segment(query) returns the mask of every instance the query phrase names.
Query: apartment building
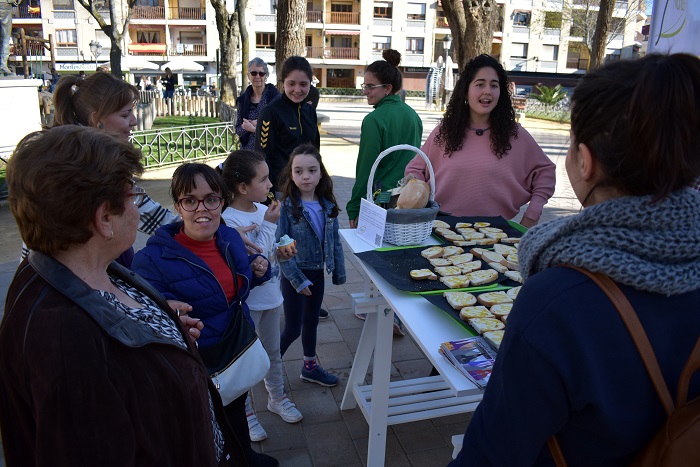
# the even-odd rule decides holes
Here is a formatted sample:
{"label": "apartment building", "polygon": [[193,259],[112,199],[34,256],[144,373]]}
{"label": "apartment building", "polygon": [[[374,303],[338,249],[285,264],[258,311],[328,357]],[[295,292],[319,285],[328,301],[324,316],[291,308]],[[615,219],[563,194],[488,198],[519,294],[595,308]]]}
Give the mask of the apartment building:
{"label": "apartment building", "polygon": [[[365,66],[380,58],[383,49],[394,48],[401,53],[406,90],[424,90],[427,73],[440,57],[444,59],[451,50],[444,50],[450,30],[440,1],[412,0],[381,1],[377,0],[307,0],[306,55],[322,87],[356,88],[362,83]],[[542,74],[562,76],[585,72],[588,65],[587,48],[580,45],[588,32],[581,21],[589,7],[590,0],[497,0],[499,15],[491,52],[514,74]],[[121,64],[134,76],[159,74],[160,70],[143,68],[144,62],[151,62],[155,68],[174,59],[188,59],[204,66],[202,71],[180,69],[181,84],[197,87],[215,80],[218,39],[213,9],[207,0],[141,0],[132,10],[128,36],[123,50],[127,55]],[[14,9],[13,30],[24,28],[27,35],[54,39],[57,70],[61,72],[94,71],[96,66],[109,60],[109,42],[87,11],[74,0],[31,0]],[[250,36],[250,57],[258,56],[272,65],[275,60],[276,18],[277,0],[250,0],[246,17]],[[607,59],[625,58],[637,54],[641,44],[635,40],[646,18],[645,10],[638,0],[617,1],[614,16],[616,34],[609,39]],[[48,72],[48,52],[34,50],[34,66]],[[13,55],[10,64],[19,65],[22,57]]]}

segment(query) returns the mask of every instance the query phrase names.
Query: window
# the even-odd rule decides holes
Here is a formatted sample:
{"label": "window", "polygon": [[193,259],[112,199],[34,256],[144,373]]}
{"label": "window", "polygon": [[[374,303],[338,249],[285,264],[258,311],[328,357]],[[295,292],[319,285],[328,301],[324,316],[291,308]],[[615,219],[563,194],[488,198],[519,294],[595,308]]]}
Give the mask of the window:
{"label": "window", "polygon": [[426,3],[407,3],[407,20],[425,20],[426,14]]}
{"label": "window", "polygon": [[407,53],[411,53],[420,54],[424,53],[424,38],[406,38],[406,49]]}
{"label": "window", "polygon": [[311,47],[312,45],[312,36],[310,35],[306,35],[305,38],[305,46],[307,47]]}
{"label": "window", "polygon": [[378,3],[374,2],[374,17],[377,18],[388,18],[388,19],[392,18],[393,2]]}
{"label": "window", "polygon": [[58,29],[54,32],[56,33],[56,45],[59,47],[77,47],[77,34],[75,29]]}
{"label": "window", "polygon": [[[586,32],[588,28],[589,20],[585,11],[581,10],[572,10],[572,22],[570,34],[571,37],[586,37]],[[593,25],[595,25],[595,20],[593,20]]]}
{"label": "window", "polygon": [[515,11],[513,17],[513,25],[526,26],[530,26],[530,22],[531,14],[530,12],[520,11]]}
{"label": "window", "polygon": [[542,60],[547,61],[558,61],[559,46],[557,45],[543,45]]}
{"label": "window", "polygon": [[160,31],[137,31],[137,43],[162,43],[160,39]]}
{"label": "window", "polygon": [[352,47],[352,38],[347,36],[331,36],[330,41],[330,46],[333,47],[348,48]]}
{"label": "window", "polygon": [[562,22],[562,11],[545,11],[544,27],[547,29],[560,29]]}
{"label": "window", "polygon": [[380,51],[385,49],[389,49],[391,46],[391,37],[383,36],[373,36],[372,43],[373,44],[372,49],[376,51]]}
{"label": "window", "polygon": [[511,49],[511,53],[510,58],[527,58],[528,47],[528,43],[512,43]]}
{"label": "window", "polygon": [[275,33],[256,33],[256,48],[266,48],[271,49],[275,47]]}
{"label": "window", "polygon": [[332,3],[331,6],[331,12],[335,12],[350,13],[354,10],[353,9],[352,3]]}
{"label": "window", "polygon": [[53,4],[54,6],[54,10],[72,10],[74,9],[74,5],[73,0],[54,0]]}

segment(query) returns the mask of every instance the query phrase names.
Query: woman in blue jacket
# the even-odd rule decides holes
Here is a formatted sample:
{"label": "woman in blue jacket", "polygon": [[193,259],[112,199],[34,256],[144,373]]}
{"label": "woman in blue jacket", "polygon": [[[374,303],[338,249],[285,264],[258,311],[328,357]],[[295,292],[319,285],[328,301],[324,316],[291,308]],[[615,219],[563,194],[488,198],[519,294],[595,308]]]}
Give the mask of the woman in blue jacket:
{"label": "woman in blue jacket", "polygon": [[258,117],[267,104],[278,98],[279,93],[273,84],[264,82],[269,74],[267,62],[258,57],[254,57],[248,64],[248,78],[251,84],[247,88],[236,100],[237,114],[235,129],[241,144],[239,149],[246,149],[253,150],[255,147],[255,137],[257,121]]}
{"label": "woman in blue jacket", "polygon": [[[620,288],[633,307],[649,339],[670,393],[675,396],[681,371],[700,335],[700,193],[688,187],[700,174],[698,123],[700,119],[700,60],[692,55],[664,55],[648,55],[640,59],[611,63],[585,75],[573,93],[571,141],[565,167],[573,189],[583,208],[581,213],[533,227],[523,238],[519,249],[520,269],[525,281],[512,309],[490,382],[465,434],[462,451],[451,466],[484,465],[510,466],[553,465],[547,442],[555,434],[569,466],[626,466],[664,424],[667,415],[629,333],[618,312],[600,288],[584,274],[561,265],[572,265],[608,275]],[[688,401],[700,396],[700,379],[696,376],[688,394]]]}
{"label": "woman in blue jacket", "polygon": [[[245,246],[239,234],[221,222],[221,213],[223,204],[230,201],[230,195],[223,180],[214,169],[205,164],[193,163],[180,166],[174,173],[170,191],[176,209],[182,218],[182,222],[163,226],[147,241],[147,246],[136,254],[132,269],[146,279],[168,299],[182,300],[193,306],[189,316],[202,320],[204,324],[198,344],[203,349],[218,343],[230,322],[240,299],[246,317],[253,326],[245,300],[251,288],[270,279],[269,262],[261,255],[248,256]],[[279,464],[273,457],[255,452],[251,447],[245,411],[245,394],[224,407],[226,415],[238,438],[243,441],[247,465],[262,466],[274,466]]]}

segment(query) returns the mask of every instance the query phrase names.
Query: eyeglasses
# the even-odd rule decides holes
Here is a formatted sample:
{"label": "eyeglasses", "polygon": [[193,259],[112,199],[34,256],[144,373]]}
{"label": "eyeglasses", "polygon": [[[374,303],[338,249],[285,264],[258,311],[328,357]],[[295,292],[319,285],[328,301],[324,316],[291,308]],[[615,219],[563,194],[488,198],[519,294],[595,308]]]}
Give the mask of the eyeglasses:
{"label": "eyeglasses", "polygon": [[192,212],[196,211],[199,207],[200,204],[203,204],[205,209],[210,210],[214,210],[218,208],[222,205],[223,201],[221,197],[212,195],[208,196],[201,200],[194,197],[187,197],[179,199],[178,203],[185,211]]}
{"label": "eyeglasses", "polygon": [[366,90],[370,91],[376,88],[388,86],[390,84],[362,84],[361,86],[362,90]]}
{"label": "eyeglasses", "polygon": [[146,191],[138,186],[134,185],[131,192],[127,193],[126,196],[129,197],[133,197],[132,201],[135,205],[139,206],[143,201],[146,195]]}
{"label": "eyeglasses", "polygon": [[254,77],[258,76],[263,77],[267,74],[266,72],[258,71],[249,71],[249,74]]}

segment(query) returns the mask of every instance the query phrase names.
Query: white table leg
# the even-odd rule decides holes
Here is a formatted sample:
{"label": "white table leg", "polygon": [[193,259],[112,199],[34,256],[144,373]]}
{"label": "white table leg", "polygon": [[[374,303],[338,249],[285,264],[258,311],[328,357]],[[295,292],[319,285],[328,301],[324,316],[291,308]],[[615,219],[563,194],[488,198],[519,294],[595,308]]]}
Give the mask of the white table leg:
{"label": "white table leg", "polygon": [[368,467],[379,467],[384,466],[388,415],[390,378],[391,372],[392,334],[394,312],[389,308],[379,308],[372,318],[377,320],[377,328],[374,358],[372,385],[372,393],[369,435],[368,458]]}
{"label": "white table leg", "polygon": [[376,340],[377,330],[377,317],[378,313],[372,312],[367,315],[360,338],[349,377],[340,406],[341,410],[348,410],[357,407],[357,402],[353,393],[353,388],[357,385],[361,384],[365,377],[374,348]]}

